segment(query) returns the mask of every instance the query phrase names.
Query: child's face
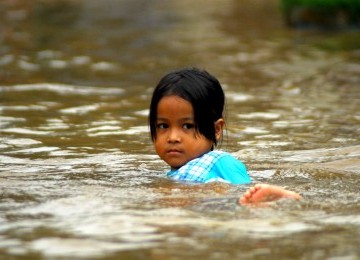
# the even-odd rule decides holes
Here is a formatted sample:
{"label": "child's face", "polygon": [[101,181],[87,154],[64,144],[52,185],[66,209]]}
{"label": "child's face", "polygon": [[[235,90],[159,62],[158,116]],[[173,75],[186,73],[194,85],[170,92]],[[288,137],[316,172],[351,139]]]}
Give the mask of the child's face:
{"label": "child's face", "polygon": [[178,168],[190,161],[211,150],[213,142],[195,131],[194,112],[191,103],[177,96],[165,96],[159,101],[157,109],[156,132],[156,138],[154,142],[155,149],[159,156],[163,160],[173,168]]}

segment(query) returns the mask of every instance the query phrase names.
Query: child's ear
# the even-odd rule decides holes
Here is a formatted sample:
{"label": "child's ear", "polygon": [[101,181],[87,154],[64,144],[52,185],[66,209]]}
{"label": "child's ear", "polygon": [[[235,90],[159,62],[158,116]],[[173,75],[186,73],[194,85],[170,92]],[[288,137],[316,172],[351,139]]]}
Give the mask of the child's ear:
{"label": "child's ear", "polygon": [[225,124],[225,122],[223,118],[221,118],[216,121],[215,122],[215,134],[216,140],[220,140],[222,136],[222,134]]}

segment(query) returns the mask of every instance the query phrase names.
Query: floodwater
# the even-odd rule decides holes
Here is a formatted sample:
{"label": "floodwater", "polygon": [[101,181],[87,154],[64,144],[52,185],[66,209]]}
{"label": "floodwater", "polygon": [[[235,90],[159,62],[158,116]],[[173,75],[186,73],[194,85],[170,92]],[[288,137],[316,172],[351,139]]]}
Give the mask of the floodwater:
{"label": "floodwater", "polygon": [[[292,259],[360,259],[360,39],[358,31],[304,31],[285,28],[276,0],[202,0],[198,1],[126,0],[62,0],[50,1],[2,0],[0,7],[0,259],[7,259]],[[193,185],[172,182],[165,177],[166,166],[154,153],[147,129],[147,111],[152,90],[162,75],[173,69],[188,66],[199,66],[216,75],[223,84],[227,97],[227,130],[221,149],[231,152],[246,164],[255,183],[273,183],[301,193],[304,198],[301,202],[281,200],[260,208],[238,206],[235,201],[249,186],[232,186],[223,184]]]}

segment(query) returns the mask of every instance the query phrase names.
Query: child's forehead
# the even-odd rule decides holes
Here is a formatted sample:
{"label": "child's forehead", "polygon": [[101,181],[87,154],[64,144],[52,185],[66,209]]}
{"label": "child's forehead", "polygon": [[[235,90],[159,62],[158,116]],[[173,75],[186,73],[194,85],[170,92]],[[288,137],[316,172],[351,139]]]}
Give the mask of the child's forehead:
{"label": "child's forehead", "polygon": [[176,96],[168,96],[163,98],[159,101],[159,103],[157,109],[157,118],[193,118],[194,113],[192,104],[188,101],[180,97]]}
{"label": "child's forehead", "polygon": [[181,96],[176,94],[169,94],[162,96],[159,100],[159,102],[165,99],[173,99],[187,101],[188,103],[188,100]]}
{"label": "child's forehead", "polygon": [[158,107],[162,104],[171,105],[175,104],[180,105],[190,106],[192,108],[193,106],[191,102],[184,98],[180,96],[176,95],[166,95],[161,98],[158,103]]}

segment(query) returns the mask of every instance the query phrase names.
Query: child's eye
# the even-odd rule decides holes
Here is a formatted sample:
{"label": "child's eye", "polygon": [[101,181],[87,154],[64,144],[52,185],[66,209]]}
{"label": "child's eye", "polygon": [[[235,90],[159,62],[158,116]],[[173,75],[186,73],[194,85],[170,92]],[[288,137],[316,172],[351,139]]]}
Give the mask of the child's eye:
{"label": "child's eye", "polygon": [[164,123],[160,123],[156,125],[157,128],[162,129],[168,128],[168,125]]}
{"label": "child's eye", "polygon": [[183,125],[183,128],[186,129],[190,129],[194,128],[194,124],[190,123],[187,123]]}

